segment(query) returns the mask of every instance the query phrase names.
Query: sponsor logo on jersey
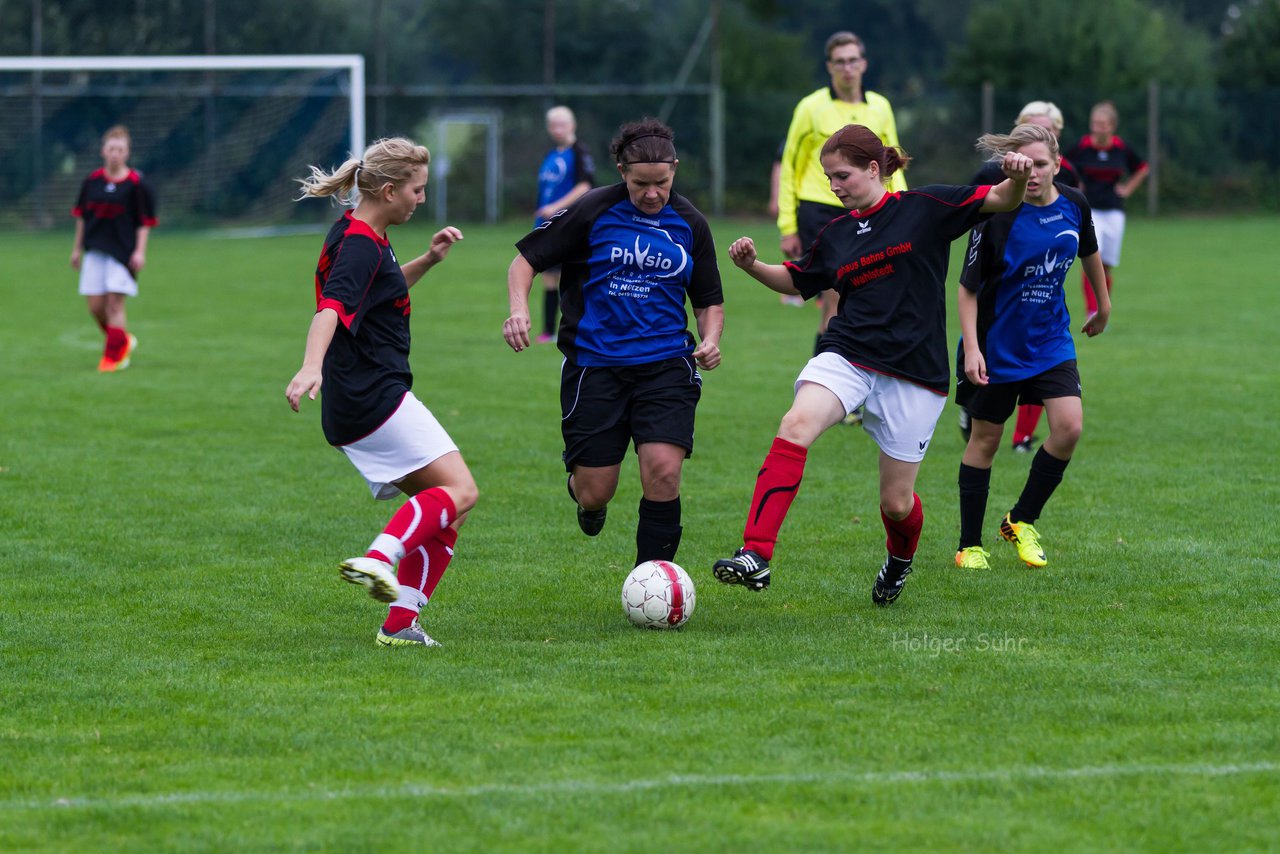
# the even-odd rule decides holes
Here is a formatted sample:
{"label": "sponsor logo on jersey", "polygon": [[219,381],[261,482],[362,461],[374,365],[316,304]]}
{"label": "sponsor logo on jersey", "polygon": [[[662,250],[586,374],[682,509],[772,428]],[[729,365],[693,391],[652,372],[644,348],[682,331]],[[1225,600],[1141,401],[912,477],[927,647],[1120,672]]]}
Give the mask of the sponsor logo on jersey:
{"label": "sponsor logo on jersey", "polygon": [[[652,241],[642,245],[640,237],[636,236],[633,247],[620,246],[614,245],[610,250],[610,261],[617,264],[633,267],[642,272],[664,278],[678,275],[689,262],[684,248],[672,241],[665,246],[655,249]],[[678,257],[666,253],[674,249],[679,253]]]}
{"label": "sponsor logo on jersey", "polygon": [[[1064,271],[1069,268],[1075,255],[1064,255],[1058,250],[1051,248],[1046,250],[1043,263],[1027,265],[1024,269],[1024,277],[1027,278],[1048,276],[1060,269]],[[1065,235],[1073,236],[1078,243],[1079,236],[1075,230],[1067,230],[1055,235],[1055,239]]]}

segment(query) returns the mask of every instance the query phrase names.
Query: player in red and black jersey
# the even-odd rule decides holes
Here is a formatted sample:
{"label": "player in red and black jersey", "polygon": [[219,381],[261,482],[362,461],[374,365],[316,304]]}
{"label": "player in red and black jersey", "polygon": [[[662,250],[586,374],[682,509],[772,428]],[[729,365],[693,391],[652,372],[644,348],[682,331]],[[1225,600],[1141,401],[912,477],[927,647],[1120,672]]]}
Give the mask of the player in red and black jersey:
{"label": "player in red and black jersey", "polygon": [[1032,161],[1014,152],[1003,157],[1006,180],[995,186],[930,185],[912,191],[888,192],[883,181],[905,165],[905,157],[862,125],[849,125],[831,136],[821,148],[821,161],[832,190],[850,212],[830,222],[801,259],[781,265],[760,264],[752,240],[742,237],[729,248],[734,262],[772,290],[812,297],[830,287],[838,296],[838,308],[821,343],[821,352],[806,365],[796,381],[795,396],[758,475],[741,547],[733,557],[716,562],[713,570],[720,581],[761,591],[770,583],[769,565],[781,525],[801,483],[809,445],[858,407],[863,407],[863,427],[880,446],[880,505],[888,555],[873,584],[872,601],[881,606],[896,600],[910,571],[923,524],[922,504],[913,489],[917,473],[949,390],[945,285],[951,242],[993,213],[1015,208],[1022,202]]}
{"label": "player in red and black jersey", "polygon": [[99,372],[114,372],[128,367],[138,340],[126,330],[125,298],[137,295],[137,276],[145,264],[150,229],[157,224],[154,193],[142,175],[128,166],[131,140],[127,128],[118,124],[104,133],[101,153],[104,165],[83,181],[72,215],[76,218],[75,236],[70,261],[72,267],[80,271],[79,292],[87,298],[89,310],[106,336],[104,351],[99,363]]}
{"label": "player in red and black jersey", "polygon": [[427,149],[401,137],[375,141],[360,160],[350,159],[331,174],[311,166],[311,177],[302,181],[302,197],[342,196],[358,202],[328,231],[315,274],[317,310],[308,333],[303,365],[285,390],[288,403],[297,412],[303,395],[313,399],[322,388],[322,427],[327,441],[344,452],[366,480],[375,498],[390,499],[401,493],[410,496],[362,556],[341,563],[339,572],[346,581],[364,586],[374,598],[392,605],[376,641],[383,646],[436,646],[417,621],[453,555],[459,526],[477,499],[477,487],[459,451],[439,422],[411,391],[409,290],[427,271],[443,260],[462,233],[451,226],[434,233],[427,252],[401,266],[387,237],[387,227],[405,223],[425,197],[429,157]]}
{"label": "player in red and black jersey", "polygon": [[[1115,134],[1118,124],[1118,114],[1112,102],[1102,101],[1092,108],[1089,121],[1090,132],[1064,155],[1072,161],[1082,178],[1082,188],[1091,207],[1099,242],[1108,293],[1112,286],[1112,269],[1119,265],[1126,220],[1124,201],[1137,190],[1149,173],[1148,164],[1132,147]],[[1087,313],[1097,312],[1097,304],[1088,280],[1082,276]]]}

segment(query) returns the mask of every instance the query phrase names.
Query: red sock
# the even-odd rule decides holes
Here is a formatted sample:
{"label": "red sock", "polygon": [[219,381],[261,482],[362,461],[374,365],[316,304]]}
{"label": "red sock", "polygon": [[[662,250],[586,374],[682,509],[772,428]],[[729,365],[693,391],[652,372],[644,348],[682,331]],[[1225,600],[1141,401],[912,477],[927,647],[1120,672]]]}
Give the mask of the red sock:
{"label": "red sock", "polygon": [[419,493],[408,500],[393,516],[381,533],[370,546],[365,555],[396,565],[408,553],[422,546],[452,524],[456,517],[456,508],[451,498],[442,488],[435,487]]}
{"label": "red sock", "polygon": [[1043,407],[1038,405],[1027,404],[1019,407],[1012,441],[1015,445],[1032,437],[1040,419]]}
{"label": "red sock", "polygon": [[889,554],[902,560],[910,561],[916,552],[924,521],[922,503],[918,495],[913,492],[914,506],[906,517],[900,520],[893,520],[881,510],[882,520],[887,533],[886,547]]}
{"label": "red sock", "polygon": [[425,546],[428,557],[426,577],[422,591],[429,600],[448,567],[453,555],[458,533],[455,529],[447,528],[436,537],[429,541]]}
{"label": "red sock", "polygon": [[447,527],[440,534],[423,545],[409,552],[400,560],[397,570],[397,579],[402,588],[396,603],[391,606],[383,628],[385,633],[392,634],[409,626],[428,602],[451,560],[457,538],[457,531]]}
{"label": "red sock", "polygon": [[106,342],[104,348],[104,357],[117,362],[122,356],[127,345],[128,339],[127,333],[124,327],[106,326]]}
{"label": "red sock", "polygon": [[780,528],[797,493],[803,474],[808,449],[778,437],[774,439],[757,478],[744,535],[744,545],[767,560],[771,559]]}

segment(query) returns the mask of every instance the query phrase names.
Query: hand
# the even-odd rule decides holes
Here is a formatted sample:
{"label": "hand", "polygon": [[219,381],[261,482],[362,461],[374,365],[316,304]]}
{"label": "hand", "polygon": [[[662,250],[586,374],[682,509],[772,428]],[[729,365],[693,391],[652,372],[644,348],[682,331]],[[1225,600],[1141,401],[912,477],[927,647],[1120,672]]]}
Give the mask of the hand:
{"label": "hand", "polygon": [[131,256],[128,263],[128,267],[135,275],[140,272],[145,264],[145,254],[140,250],[136,250]]}
{"label": "hand", "polygon": [[512,314],[503,324],[503,336],[507,343],[516,353],[531,346],[529,333],[531,326],[530,318],[527,312],[521,313],[517,312]]}
{"label": "hand", "polygon": [[748,237],[742,237],[733,242],[729,248],[729,254],[735,265],[743,269],[749,269],[757,259],[756,249],[753,240]]}
{"label": "hand", "polygon": [[430,263],[433,265],[444,260],[454,243],[463,239],[463,233],[455,227],[447,226],[434,234],[431,239],[430,247],[427,253]]}
{"label": "hand", "polygon": [[1033,166],[1033,160],[1026,155],[1016,152],[1009,152],[1004,155],[1001,165],[1002,170],[1006,177],[1012,180],[1025,182],[1031,177]]}
{"label": "hand", "polygon": [[803,253],[803,246],[798,234],[783,236],[780,241],[780,249],[785,258],[790,259],[795,259],[800,257]]}
{"label": "hand", "polygon": [[286,397],[293,411],[298,412],[303,395],[314,401],[322,383],[322,373],[320,369],[304,365],[286,387]]}
{"label": "hand", "polygon": [[73,269],[78,270],[81,268],[82,252],[79,248],[73,250],[70,256],[70,265]]}
{"label": "hand", "polygon": [[559,209],[551,205],[545,205],[537,209],[535,213],[536,217],[543,220],[550,220]]}
{"label": "hand", "polygon": [[703,340],[692,353],[698,367],[704,370],[711,370],[717,367],[721,361],[721,353],[717,343],[709,340]]}
{"label": "hand", "polygon": [[1124,184],[1117,184],[1114,189],[1117,196],[1122,199],[1126,199],[1131,195],[1132,191],[1131,186]]}
{"label": "hand", "polygon": [[975,348],[972,352],[966,350],[964,354],[965,364],[965,376],[972,383],[979,386],[985,386],[989,384],[989,380],[985,358],[980,350]]}
{"label": "hand", "polygon": [[1081,330],[1088,337],[1095,337],[1103,332],[1109,322],[1110,308],[1099,308],[1099,310],[1087,318]]}

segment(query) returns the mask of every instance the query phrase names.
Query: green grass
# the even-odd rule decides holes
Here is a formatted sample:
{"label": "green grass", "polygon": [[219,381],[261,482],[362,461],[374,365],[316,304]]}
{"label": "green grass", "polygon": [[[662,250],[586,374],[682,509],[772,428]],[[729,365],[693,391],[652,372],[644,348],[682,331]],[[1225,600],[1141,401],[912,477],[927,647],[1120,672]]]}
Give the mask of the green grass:
{"label": "green grass", "polygon": [[[5,334],[0,338],[0,850],[314,850],[553,851],[950,849],[1275,850],[1280,789],[1277,475],[1276,389],[1280,387],[1274,219],[1134,220],[1117,280],[1113,330],[1080,345],[1087,428],[1076,458],[1040,523],[1052,563],[1029,572],[996,537],[997,514],[1020,490],[1028,459],[1003,451],[996,461],[987,529],[995,570],[977,575],[954,570],[960,437],[948,406],[918,480],[927,518],[915,575],[893,608],[872,607],[868,590],[883,553],[873,443],[860,431],[837,428],[817,442],[775,560],[774,587],[760,596],[714,583],[709,564],[736,547],[755,474],[811,346],[815,312],[790,308],[726,263],[724,366],[706,375],[695,453],[684,471],[685,538],[678,558],[698,584],[698,612],[681,633],[638,632],[624,621],[617,596],[632,553],[638,479],[629,460],[604,534],[591,541],[578,533],[559,464],[558,354],[548,346],[513,355],[501,341],[506,271],[520,228],[466,228],[467,239],[414,292],[416,389],[461,446],[482,492],[425,622],[443,649],[387,652],[372,643],[382,608],[337,579],[335,562],[362,550],[396,505],[372,501],[353,468],[321,439],[317,403],[291,414],[282,391],[298,365],[311,310],[318,235],[232,240],[158,230],[130,324],[142,343],[130,371],[96,374],[99,339],[66,265],[70,234],[3,234]],[[761,223],[715,223],[721,249],[744,230],[773,247],[772,229]],[[425,222],[392,234],[402,258],[426,243]],[[1079,313],[1078,273],[1068,295]]]}

